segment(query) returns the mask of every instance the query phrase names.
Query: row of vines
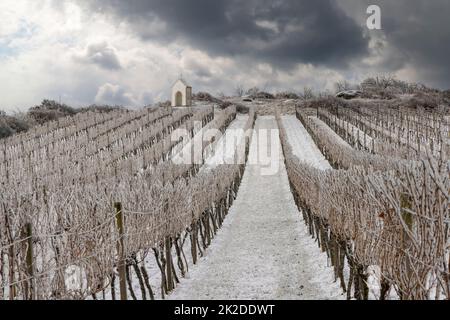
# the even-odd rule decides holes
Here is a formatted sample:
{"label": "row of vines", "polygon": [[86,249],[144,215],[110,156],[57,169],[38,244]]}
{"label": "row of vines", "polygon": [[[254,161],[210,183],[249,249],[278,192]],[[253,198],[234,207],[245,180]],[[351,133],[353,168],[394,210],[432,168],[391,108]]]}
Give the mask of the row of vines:
{"label": "row of vines", "polygon": [[[151,275],[144,262],[148,255],[154,256],[161,272],[161,297],[173,289],[180,276],[184,276],[188,267],[184,243],[190,243],[192,262],[196,263],[220,226],[236,193],[244,168],[242,164],[220,166],[212,170],[198,171],[203,162],[176,164],[170,160],[185,149],[207,128],[223,133],[236,116],[235,106],[217,112],[209,107],[197,108],[160,108],[132,112],[114,111],[114,115],[92,115],[82,124],[64,120],[38,129],[19,138],[14,137],[3,143],[3,156],[0,162],[1,183],[0,188],[0,299],[83,299],[89,296],[96,298],[107,292],[112,299],[128,297],[136,298],[131,281],[132,277],[138,278],[142,298],[155,298],[155,290],[148,281]],[[200,154],[211,152],[219,137],[202,138]],[[251,113],[246,128],[253,127],[255,113]],[[175,140],[172,134],[176,129],[183,129]],[[249,138],[242,141],[248,154]]]}
{"label": "row of vines", "polygon": [[426,156],[427,147],[434,156],[439,157],[441,152],[448,152],[445,156],[449,157],[450,125],[448,118],[438,113],[422,112],[401,109],[393,110],[388,108],[350,107],[335,106],[331,108],[316,108],[317,117],[328,124],[332,129],[356,148],[370,152],[399,157],[404,159],[419,158]]}
{"label": "row of vines", "polygon": [[[292,152],[280,118],[279,123],[286,165],[294,197],[309,227],[309,231],[316,239],[321,249],[327,253],[342,287],[348,298],[365,299],[369,298],[368,275],[369,268],[377,267],[380,271],[378,298],[386,299],[392,288],[401,299],[450,299],[450,215],[449,211],[450,169],[446,143],[442,143],[442,151],[437,155],[431,151],[429,144],[424,144],[425,155],[416,154],[413,159],[406,159],[352,147],[355,135],[337,129],[341,136],[317,122],[317,115],[333,128],[345,128],[330,119],[334,116],[325,110],[297,109],[297,117],[335,170],[319,170],[299,161]],[[341,137],[345,137],[348,144],[340,143]],[[345,266],[349,266],[349,275],[345,275]]]}

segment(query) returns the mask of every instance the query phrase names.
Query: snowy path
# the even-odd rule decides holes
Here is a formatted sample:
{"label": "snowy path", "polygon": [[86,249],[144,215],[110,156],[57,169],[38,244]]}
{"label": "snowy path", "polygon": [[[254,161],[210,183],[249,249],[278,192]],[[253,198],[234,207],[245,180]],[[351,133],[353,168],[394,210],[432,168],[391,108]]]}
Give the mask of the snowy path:
{"label": "snowy path", "polygon": [[207,158],[206,157],[205,163],[202,169],[207,169],[205,168],[214,169],[217,165],[226,164],[230,164],[234,163],[234,159],[237,149],[237,148],[244,137],[244,129],[249,117],[248,115],[237,115],[236,119],[232,121],[225,132],[220,138],[217,143],[214,147],[213,153]]}
{"label": "snowy path", "polygon": [[[268,148],[274,151],[275,156],[271,163],[277,165],[278,173],[270,175],[263,175],[265,167],[260,161],[248,163],[244,175],[237,197],[222,227],[206,252],[206,256],[195,266],[191,267],[188,278],[182,279],[180,285],[168,298],[173,299],[334,299],[342,297],[338,284],[333,282],[334,279],[332,269],[328,267],[326,255],[322,253],[309,235],[291,194],[278,136],[278,134],[272,147],[265,139],[259,140],[254,134],[251,146],[249,159],[257,159],[258,147]],[[277,125],[274,117],[258,117],[255,129],[276,129]]]}
{"label": "snowy path", "polygon": [[288,140],[294,154],[301,161],[307,162],[308,164],[320,169],[324,170],[332,168],[328,161],[327,161],[314,142],[312,138],[299,120],[293,115],[288,116],[282,116],[281,119],[287,135]]}

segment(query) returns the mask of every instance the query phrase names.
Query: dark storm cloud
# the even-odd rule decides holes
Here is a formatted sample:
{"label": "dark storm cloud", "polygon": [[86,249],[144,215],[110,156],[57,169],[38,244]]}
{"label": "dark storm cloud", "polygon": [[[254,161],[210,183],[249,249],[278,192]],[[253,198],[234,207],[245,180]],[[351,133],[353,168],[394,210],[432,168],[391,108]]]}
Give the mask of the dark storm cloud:
{"label": "dark storm cloud", "polygon": [[408,64],[414,68],[421,78],[421,80],[443,88],[450,88],[450,0],[431,0],[427,1],[417,0],[397,0],[393,1],[383,0],[339,0],[342,7],[361,22],[365,17],[360,14],[370,4],[376,4],[380,6],[382,14],[382,32],[386,38],[387,44],[395,49],[395,55],[384,61],[384,65],[379,66],[393,71]]}
{"label": "dark storm cloud", "polygon": [[[407,69],[418,75],[418,80],[442,88],[450,88],[450,0],[322,0],[318,1],[296,0],[204,0],[188,1],[166,0],[95,0],[95,8],[111,14],[119,21],[129,21],[137,34],[143,39],[167,44],[176,43],[200,49],[213,56],[227,56],[239,61],[266,62],[275,67],[289,70],[297,63],[308,63],[361,76],[376,73],[392,73]],[[365,26],[367,17],[366,10],[370,4],[378,4],[382,11],[382,31],[369,31]],[[368,50],[369,38],[382,39],[379,50]],[[378,56],[377,65],[365,64],[364,58]],[[351,70],[348,62],[352,62]]]}
{"label": "dark storm cloud", "polygon": [[[175,41],[197,47],[213,55],[230,56],[248,56],[280,67],[289,68],[298,63],[309,63],[343,68],[349,60],[367,54],[367,39],[363,38],[362,28],[352,19],[347,16],[332,0],[312,1],[287,0],[283,1],[251,0],[244,1],[230,0],[208,0],[186,1],[164,0],[133,0],[129,1],[109,0],[97,0],[97,8],[114,13],[117,18],[131,22],[138,34],[145,39],[157,40],[167,43]],[[161,33],[151,31],[151,22],[164,24],[166,30]]]}
{"label": "dark storm cloud", "polygon": [[426,80],[450,89],[450,1],[446,0],[434,0],[426,1],[414,0],[410,1],[402,0],[403,6],[399,7],[399,5],[393,6],[386,1],[382,3],[386,17],[385,31],[388,41],[402,51],[407,59],[414,65],[418,67],[420,72]]}

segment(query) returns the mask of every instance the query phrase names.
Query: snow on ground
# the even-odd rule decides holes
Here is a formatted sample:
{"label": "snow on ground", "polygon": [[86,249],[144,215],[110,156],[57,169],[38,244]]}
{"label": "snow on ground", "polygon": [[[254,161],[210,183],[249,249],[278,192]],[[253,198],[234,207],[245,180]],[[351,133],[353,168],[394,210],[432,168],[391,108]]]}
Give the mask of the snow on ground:
{"label": "snow on ground", "polygon": [[[243,129],[248,119],[248,115],[237,115],[236,119],[231,122],[225,132],[214,146],[211,156],[205,160],[206,164],[199,170],[204,170],[207,166],[210,167],[215,166],[222,159],[233,159],[235,151],[236,144],[231,142],[240,142],[244,135],[240,133],[238,129]],[[144,258],[145,262],[145,266],[149,276],[149,281],[156,299],[161,299],[161,273],[151,249],[147,256]],[[139,282],[133,271],[130,275],[133,290],[138,300],[143,299]],[[185,241],[184,250],[189,268],[193,267],[192,256],[189,254],[191,245],[189,236]],[[175,157],[179,157],[178,161],[183,157],[183,153],[188,153],[192,151],[192,140],[191,140],[185,144],[180,152],[175,155]],[[198,126],[196,129],[196,133],[193,138],[198,140],[202,138],[205,130],[209,127],[209,123],[204,127]],[[110,300],[112,299],[110,288],[108,288],[105,293],[105,299]],[[116,294],[119,295],[118,281],[116,281]],[[175,252],[172,252],[173,260],[176,264],[176,256]],[[178,268],[176,273],[181,277]],[[132,299],[130,293],[129,293],[127,298]],[[138,257],[138,261],[142,259],[142,257]],[[147,294],[147,299],[149,299],[148,292]],[[237,137],[235,141],[232,140]],[[92,297],[88,297],[90,300]]]}
{"label": "snow on ground", "polygon": [[[264,150],[268,143],[269,150],[274,150],[275,156],[273,160],[279,165],[277,174],[264,175],[264,166],[259,162],[247,164],[241,185],[236,199],[222,227],[218,232],[211,245],[206,251],[206,256],[199,260],[198,265],[191,267],[188,278],[182,279],[180,284],[168,298],[173,299],[338,299],[344,297],[334,278],[332,269],[328,267],[326,254],[322,253],[308,233],[306,226],[295,204],[290,190],[279,139],[269,144],[266,139],[259,140],[254,132],[249,158],[257,156],[259,146]],[[274,117],[258,117],[255,126],[257,130],[266,129],[276,129],[277,125]]]}
{"label": "snow on ground", "polygon": [[[365,147],[371,147],[372,145],[372,137],[366,134],[356,126],[355,126],[349,122],[346,121],[338,118],[336,122],[337,127],[338,126],[345,131],[346,131],[349,136],[351,136],[362,145],[365,143]],[[324,111],[323,111],[331,120],[334,116],[331,113]]]}
{"label": "snow on ground", "polygon": [[[332,168],[328,162],[315,144],[311,137],[307,132],[302,123],[294,116],[282,116],[281,119],[286,132],[287,138],[293,152],[299,159],[319,169],[324,170],[330,169]],[[370,266],[368,269],[369,278],[368,276],[369,298],[372,299],[378,299],[380,290],[379,282],[380,276],[379,267],[375,266]],[[320,126],[335,136],[336,141],[350,147],[342,138],[338,135],[323,121],[315,117],[309,117],[316,125]],[[345,260],[344,275],[347,284],[350,273],[347,262]],[[393,289],[391,289],[388,295],[388,299],[398,299]]]}
{"label": "snow on ground", "polygon": [[361,130],[357,127],[346,121],[341,119],[337,121],[339,125],[342,128],[351,136],[353,132],[353,138],[358,141],[361,145],[365,145],[366,148],[370,148],[372,146],[373,142],[372,143],[373,138],[365,133],[365,132]]}
{"label": "snow on ground", "polygon": [[294,155],[298,157],[300,161],[306,162],[310,165],[322,170],[331,169],[331,166],[320,151],[307,131],[299,120],[293,115],[286,116],[281,116],[282,123],[286,131],[288,141],[291,146]]}
{"label": "snow on ground", "polygon": [[310,116],[309,119],[316,125],[323,128],[326,131],[332,136],[334,136],[334,140],[341,145],[352,148],[347,142],[343,139],[334,131],[324,122],[316,117],[314,117]]}
{"label": "snow on ground", "polygon": [[209,157],[205,161],[204,167],[212,169],[221,164],[234,164],[234,159],[237,149],[245,135],[244,130],[246,124],[249,118],[249,115],[240,115],[238,114],[235,120],[231,122],[224,134],[220,138],[216,145],[214,147],[214,153]]}

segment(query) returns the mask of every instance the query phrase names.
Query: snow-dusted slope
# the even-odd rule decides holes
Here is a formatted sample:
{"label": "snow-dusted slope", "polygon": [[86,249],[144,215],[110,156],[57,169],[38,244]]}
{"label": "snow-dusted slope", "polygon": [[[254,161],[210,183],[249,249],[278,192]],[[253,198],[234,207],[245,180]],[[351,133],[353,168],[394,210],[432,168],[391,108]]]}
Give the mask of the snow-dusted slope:
{"label": "snow-dusted slope", "polygon": [[293,153],[298,157],[300,161],[303,161],[319,169],[325,170],[332,168],[328,162],[320,151],[315,144],[313,140],[306,130],[302,124],[295,116],[291,115],[281,117],[282,122],[285,129],[289,144],[291,145]]}
{"label": "snow-dusted slope", "polygon": [[322,128],[326,131],[331,135],[334,136],[335,141],[341,145],[344,146],[352,148],[348,143],[344,140],[334,131],[324,122],[316,117],[309,117],[310,120],[314,122],[313,123]]}
{"label": "snow-dusted slope", "polygon": [[[206,252],[206,257],[202,258],[196,266],[191,267],[188,279],[181,279],[180,286],[168,297],[172,299],[333,299],[342,297],[338,284],[334,282],[332,269],[328,267],[326,255],[320,251],[309,234],[293,199],[289,186],[288,179],[281,152],[278,135],[270,149],[277,155],[272,161],[278,165],[278,173],[271,175],[262,175],[265,166],[259,162],[247,165],[237,197],[222,227]],[[259,117],[256,122],[256,129],[276,129],[277,125],[274,117]],[[266,148],[268,143],[265,139],[259,140],[254,134],[250,151],[250,158],[257,159],[258,147]]]}
{"label": "snow-dusted slope", "polygon": [[214,147],[214,153],[209,157],[205,161],[204,168],[208,168],[212,169],[218,165],[225,164],[230,164],[234,163],[234,159],[237,148],[240,144],[244,136],[244,128],[249,118],[249,115],[237,115],[236,119],[232,122],[230,124],[223,135],[222,135],[217,143]]}

